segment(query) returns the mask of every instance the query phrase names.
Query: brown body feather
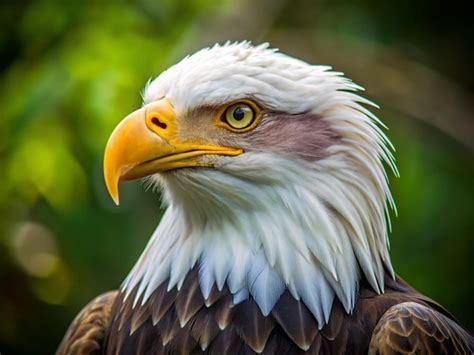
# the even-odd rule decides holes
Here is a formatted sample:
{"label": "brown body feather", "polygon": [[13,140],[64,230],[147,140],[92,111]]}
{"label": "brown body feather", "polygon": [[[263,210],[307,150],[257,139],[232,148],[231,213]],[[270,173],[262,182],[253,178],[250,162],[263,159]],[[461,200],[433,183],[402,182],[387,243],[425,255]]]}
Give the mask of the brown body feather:
{"label": "brown body feather", "polygon": [[435,302],[417,292],[400,279],[394,280],[387,278],[386,292],[378,296],[369,286],[363,283],[360,288],[358,301],[352,314],[346,314],[341,304],[335,299],[329,323],[319,330],[313,316],[303,303],[293,298],[289,292],[285,291],[270,314],[265,318],[252,298],[237,305],[233,304],[231,294],[225,286],[221,292],[214,288],[208,300],[204,300],[200,291],[197,271],[193,270],[188,274],[181,290],[166,291],[166,282],[159,287],[143,305],[139,303],[133,308],[134,292],[126,300],[123,293],[108,293],[91,302],[78,316],[72,324],[58,350],[58,354],[83,354],[87,353],[118,354],[191,354],[195,353],[224,354],[301,354],[350,354],[443,353],[450,354],[454,353],[469,354],[474,352],[474,339],[451,315]]}
{"label": "brown body feather", "polygon": [[84,307],[82,311],[78,314],[70,326],[57,350],[57,355],[70,355],[101,354],[103,349],[105,334],[109,327],[111,315],[112,307],[117,298],[119,291],[111,291],[97,297]]}

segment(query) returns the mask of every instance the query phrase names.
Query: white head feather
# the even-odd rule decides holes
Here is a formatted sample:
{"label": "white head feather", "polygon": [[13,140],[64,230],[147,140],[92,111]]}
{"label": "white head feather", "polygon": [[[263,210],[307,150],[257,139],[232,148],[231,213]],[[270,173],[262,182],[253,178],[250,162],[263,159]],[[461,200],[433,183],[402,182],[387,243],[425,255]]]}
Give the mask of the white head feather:
{"label": "white head feather", "polygon": [[188,169],[152,176],[162,189],[167,210],[141,257],[122,286],[129,293],[138,286],[137,300],[145,302],[158,285],[166,281],[169,289],[181,286],[188,271],[195,266],[199,267],[201,291],[206,299],[215,284],[220,290],[227,283],[236,304],[252,295],[265,316],[270,312],[285,288],[308,306],[321,327],[328,321],[334,297],[338,298],[348,313],[354,308],[360,278],[364,276],[376,292],[383,292],[385,271],[393,276],[388,250],[387,227],[389,206],[394,207],[382,161],[386,162],[396,174],[396,169],[388,140],[376,124],[379,120],[359,103],[374,105],[352,92],[362,89],[328,67],[311,65],[268,48],[266,44],[254,47],[247,42],[205,48],[188,57],[161,74],[146,87],[143,95],[145,104],[166,96],[172,103],[178,115],[196,107],[221,104],[245,97],[251,97],[269,109],[290,114],[309,113],[323,119],[340,138],[328,147],[324,158],[315,160],[299,159],[278,153],[248,150],[238,157],[218,157],[214,169]]}

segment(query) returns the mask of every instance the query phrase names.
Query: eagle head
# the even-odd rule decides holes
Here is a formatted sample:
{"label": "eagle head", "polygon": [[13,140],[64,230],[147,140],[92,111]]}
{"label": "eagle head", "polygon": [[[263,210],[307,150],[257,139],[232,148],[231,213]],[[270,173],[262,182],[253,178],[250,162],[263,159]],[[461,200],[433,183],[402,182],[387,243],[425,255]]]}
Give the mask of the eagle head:
{"label": "eagle head", "polygon": [[359,282],[364,277],[376,292],[383,292],[385,274],[393,275],[388,251],[387,230],[389,206],[393,206],[383,162],[396,172],[389,141],[379,127],[380,121],[363,106],[375,105],[354,93],[362,88],[329,67],[312,65],[269,48],[267,44],[256,46],[243,42],[205,48],[179,62],[147,84],[143,93],[143,106],[125,118],[114,130],[107,144],[104,159],[104,171],[107,188],[118,205],[118,181],[145,177],[161,190],[166,211],[143,254],[123,284],[122,289],[128,293],[137,287],[136,300],[144,302],[161,283],[168,282],[168,288],[180,288],[187,273],[194,267],[199,268],[199,282],[203,296],[207,298],[214,286],[221,290],[227,284],[236,304],[252,296],[264,314],[268,314],[284,290],[288,289],[297,300],[302,299],[322,327],[327,322],[333,301],[336,296],[348,312],[353,309]]}

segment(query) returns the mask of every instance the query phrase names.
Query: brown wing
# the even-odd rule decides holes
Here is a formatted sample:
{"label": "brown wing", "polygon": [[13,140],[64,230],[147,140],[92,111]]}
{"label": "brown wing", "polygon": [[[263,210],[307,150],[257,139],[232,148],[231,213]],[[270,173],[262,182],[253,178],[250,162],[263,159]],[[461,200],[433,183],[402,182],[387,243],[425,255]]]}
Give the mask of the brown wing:
{"label": "brown wing", "polygon": [[80,313],[76,317],[70,326],[63,339],[56,353],[56,355],[97,354],[101,353],[102,345],[107,327],[109,323],[112,307],[119,291],[111,291],[97,297],[84,307]]}
{"label": "brown wing", "polygon": [[393,306],[387,310],[374,329],[369,348],[369,354],[403,354],[407,353],[426,354],[472,354],[474,351],[474,338],[465,331],[464,329],[449,318],[435,310],[418,303],[412,302],[406,302]]}

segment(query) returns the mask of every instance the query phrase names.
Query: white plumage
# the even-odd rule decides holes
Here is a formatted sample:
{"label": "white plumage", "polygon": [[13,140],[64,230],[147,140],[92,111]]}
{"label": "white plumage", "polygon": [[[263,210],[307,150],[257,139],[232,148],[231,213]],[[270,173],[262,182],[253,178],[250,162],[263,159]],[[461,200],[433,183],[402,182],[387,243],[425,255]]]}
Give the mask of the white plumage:
{"label": "white plumage", "polygon": [[264,315],[268,314],[286,287],[296,299],[302,299],[317,319],[320,329],[328,320],[334,297],[338,297],[348,313],[353,309],[359,281],[362,273],[377,292],[384,292],[384,267],[393,274],[388,251],[387,229],[388,207],[394,207],[382,161],[396,173],[390,143],[378,126],[379,120],[360,104],[374,105],[352,92],[361,88],[328,67],[311,65],[277,52],[266,45],[254,47],[245,42],[204,49],[176,64],[147,85],[143,94],[145,104],[167,96],[179,116],[201,106],[216,106],[244,97],[252,97],[269,109],[290,114],[308,113],[320,117],[340,136],[322,159],[298,159],[290,155],[246,149],[244,154],[233,157],[218,157],[214,162],[214,169],[186,169],[154,175],[151,179],[163,192],[163,202],[167,209],[143,254],[123,284],[123,288],[130,293],[134,287],[139,286],[135,301],[144,303],[157,286],[169,278],[168,288],[180,287],[188,271],[195,266],[199,267],[200,287],[205,298],[215,283],[220,290],[227,283],[237,304],[252,295]]}

